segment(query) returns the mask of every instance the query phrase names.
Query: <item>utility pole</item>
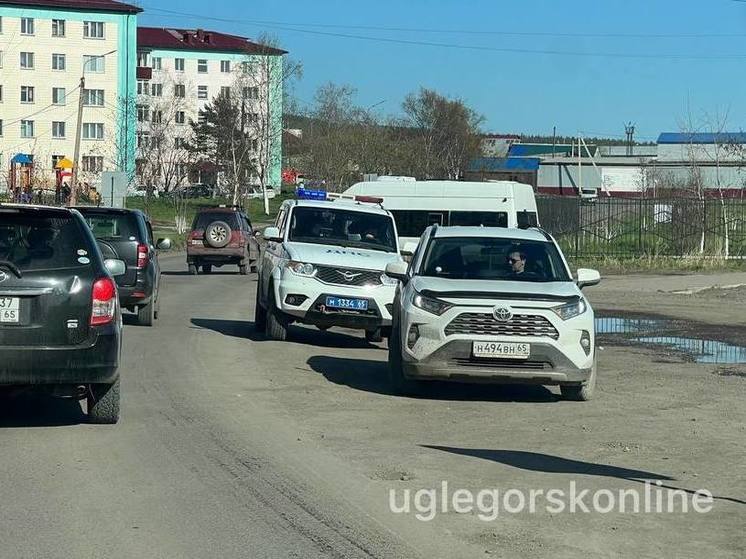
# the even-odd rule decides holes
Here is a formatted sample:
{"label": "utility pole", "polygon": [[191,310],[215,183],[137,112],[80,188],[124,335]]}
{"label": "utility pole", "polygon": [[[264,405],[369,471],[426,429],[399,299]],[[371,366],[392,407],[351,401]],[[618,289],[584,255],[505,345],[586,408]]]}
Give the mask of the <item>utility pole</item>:
{"label": "utility pole", "polygon": [[71,187],[69,205],[73,206],[77,204],[78,178],[78,175],[80,163],[80,150],[83,109],[84,99],[85,77],[81,76],[80,81],[80,85],[76,132],[74,155],[74,162],[71,180]]}
{"label": "utility pole", "polygon": [[556,141],[556,126],[553,127],[553,132],[552,151],[552,155],[553,159],[555,157]]}
{"label": "utility pole", "polygon": [[625,130],[627,146],[626,153],[627,156],[633,156],[633,139],[634,135],[635,129],[634,123],[630,122],[625,125]]}

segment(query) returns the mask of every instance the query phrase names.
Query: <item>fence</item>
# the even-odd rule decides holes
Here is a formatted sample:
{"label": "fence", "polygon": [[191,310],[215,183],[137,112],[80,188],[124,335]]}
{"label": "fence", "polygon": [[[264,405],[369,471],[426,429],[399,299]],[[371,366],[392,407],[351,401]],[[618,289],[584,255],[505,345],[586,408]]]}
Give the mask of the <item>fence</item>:
{"label": "fence", "polygon": [[652,199],[612,198],[600,198],[593,200],[565,197],[537,197],[537,204],[541,225],[558,240],[566,254],[576,257],[605,257],[669,256],[676,257],[696,255],[730,257],[746,257],[746,199],[726,199],[656,198]]}

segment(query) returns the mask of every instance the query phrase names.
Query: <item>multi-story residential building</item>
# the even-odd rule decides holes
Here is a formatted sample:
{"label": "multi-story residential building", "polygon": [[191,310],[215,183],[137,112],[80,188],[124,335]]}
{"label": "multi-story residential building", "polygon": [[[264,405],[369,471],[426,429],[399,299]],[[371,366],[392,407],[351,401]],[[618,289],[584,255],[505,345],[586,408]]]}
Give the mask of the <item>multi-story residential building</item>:
{"label": "multi-story residential building", "polygon": [[82,99],[79,181],[95,184],[102,170],[117,170],[135,174],[135,115],[129,108],[136,93],[136,36],[138,7],[112,0],[0,0],[0,191],[11,184],[17,189],[53,188],[56,180],[55,166],[62,159],[74,160],[79,104]]}
{"label": "multi-story residential building", "polygon": [[214,31],[140,27],[138,33],[137,104],[138,181],[162,189],[171,189],[189,180],[220,184],[224,171],[210,166],[210,162],[195,162],[184,147],[192,138],[191,122],[199,120],[199,111],[220,95],[229,95],[241,101],[246,126],[254,138],[251,144],[257,171],[250,181],[279,187],[281,182],[282,95],[282,57],[286,51],[251,42],[245,38]]}

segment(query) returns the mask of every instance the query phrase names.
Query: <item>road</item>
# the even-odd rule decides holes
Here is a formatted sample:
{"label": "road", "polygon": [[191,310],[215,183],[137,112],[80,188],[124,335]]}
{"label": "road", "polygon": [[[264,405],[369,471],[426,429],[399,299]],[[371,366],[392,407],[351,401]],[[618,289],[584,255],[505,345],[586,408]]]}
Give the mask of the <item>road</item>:
{"label": "road", "polygon": [[[697,365],[670,357],[663,361],[646,349],[607,347],[601,357],[602,373],[598,399],[586,404],[559,401],[553,388],[439,387],[422,399],[397,398],[387,391],[384,345],[370,346],[357,334],[294,327],[289,343],[267,342],[252,330],[255,277],[228,272],[188,277],[181,255],[164,257],[162,316],[153,330],[126,321],[122,419],[117,426],[86,426],[79,403],[40,397],[22,397],[3,401],[0,422],[2,524],[0,528],[0,557],[250,557],[254,558],[379,557],[576,557],[581,554],[597,557],[739,557],[746,553],[742,529],[746,515],[746,481],[741,463],[745,437],[742,376],[717,376]],[[512,515],[484,523],[471,514],[442,514],[429,523],[388,510],[390,489],[439,487],[444,479],[454,487],[564,487],[571,478],[590,488],[637,487],[643,478],[665,480],[667,485],[690,490],[705,486],[719,497],[709,515]]]}

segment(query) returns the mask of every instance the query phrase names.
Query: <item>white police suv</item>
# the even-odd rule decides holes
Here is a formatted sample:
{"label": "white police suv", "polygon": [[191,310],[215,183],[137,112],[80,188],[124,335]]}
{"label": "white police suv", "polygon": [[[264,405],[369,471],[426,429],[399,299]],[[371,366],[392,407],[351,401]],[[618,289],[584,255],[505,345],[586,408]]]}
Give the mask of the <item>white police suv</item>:
{"label": "white police suv", "polygon": [[283,201],[275,225],[264,230],[265,245],[259,262],[255,323],[257,329],[263,329],[270,339],[286,340],[288,325],[293,322],[315,325],[322,329],[337,326],[364,330],[368,341],[380,341],[391,325],[391,310],[397,281],[385,275],[385,266],[392,262],[401,262],[395,223],[391,214],[380,206],[377,199],[362,196],[349,199],[326,200],[326,193],[318,191],[298,191],[301,199]]}
{"label": "white police suv", "polygon": [[426,229],[410,265],[394,261],[386,267],[387,276],[401,280],[394,302],[393,323],[389,347],[389,361],[392,384],[401,393],[415,392],[423,380],[437,380],[494,383],[527,383],[560,386],[563,397],[575,400],[590,400],[596,383],[596,367],[594,313],[580,289],[600,282],[600,276],[596,270],[579,269],[575,280],[559,247],[550,235],[538,228],[522,229],[478,227],[433,227]]}

